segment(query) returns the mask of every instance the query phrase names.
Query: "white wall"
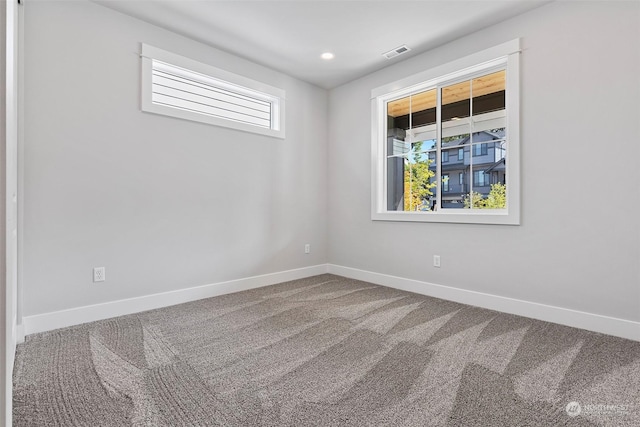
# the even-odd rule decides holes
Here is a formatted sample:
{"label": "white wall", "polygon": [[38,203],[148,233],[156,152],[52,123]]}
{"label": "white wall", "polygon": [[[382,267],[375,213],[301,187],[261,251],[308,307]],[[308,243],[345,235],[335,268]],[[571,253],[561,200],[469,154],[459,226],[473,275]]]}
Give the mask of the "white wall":
{"label": "white wall", "polygon": [[[25,79],[23,312],[26,316],[326,263],[327,215],[327,91],[92,3],[81,1],[51,1],[25,3]],[[140,42],[144,42],[287,90],[286,140],[282,140],[140,112]],[[106,283],[92,284],[92,267],[106,266]],[[312,244],[312,254],[303,254],[304,243]]]}
{"label": "white wall", "polygon": [[3,1],[0,5],[0,98],[1,102],[0,107],[0,199],[2,203],[0,210],[0,236],[2,236],[2,243],[0,243],[0,319],[1,323],[0,332],[0,420],[7,422],[6,409],[11,406],[7,402],[8,377],[12,373],[8,370],[7,355],[8,342],[6,337],[7,325],[9,321],[6,311],[6,296],[7,292],[5,240],[6,232],[6,210],[5,206],[6,192],[6,107],[5,103],[6,89],[6,14],[7,4]]}
{"label": "white wall", "polygon": [[[640,77],[640,4],[636,2],[554,2],[333,90],[330,94],[329,171],[329,261],[333,264],[464,289],[634,321],[640,320],[640,193],[637,186],[640,181]],[[521,80],[522,226],[380,222],[370,221],[370,90],[379,86],[518,37],[522,37]],[[432,268],[432,255],[441,255],[442,268]]]}

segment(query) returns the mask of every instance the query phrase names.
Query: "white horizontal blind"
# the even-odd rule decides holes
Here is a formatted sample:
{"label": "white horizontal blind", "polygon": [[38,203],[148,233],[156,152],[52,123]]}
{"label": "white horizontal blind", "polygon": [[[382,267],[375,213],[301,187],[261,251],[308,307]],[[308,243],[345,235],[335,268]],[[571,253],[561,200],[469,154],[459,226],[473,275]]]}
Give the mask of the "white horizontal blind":
{"label": "white horizontal blind", "polygon": [[141,111],[248,132],[281,139],[285,139],[285,117],[286,91],[257,80],[142,43],[141,48]]}
{"label": "white horizontal blind", "polygon": [[210,116],[216,117],[269,129],[273,127],[272,117],[273,100],[259,92],[165,63],[152,59],[152,103]]}

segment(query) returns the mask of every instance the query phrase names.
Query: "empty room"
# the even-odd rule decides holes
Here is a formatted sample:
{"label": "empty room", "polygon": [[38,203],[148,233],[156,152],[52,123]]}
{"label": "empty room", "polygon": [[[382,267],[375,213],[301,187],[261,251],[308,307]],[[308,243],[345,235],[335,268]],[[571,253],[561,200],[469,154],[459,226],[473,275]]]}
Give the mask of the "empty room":
{"label": "empty room", "polygon": [[640,426],[640,220],[640,3],[636,1],[430,1],[6,0],[1,3],[2,219],[0,366],[1,426]]}

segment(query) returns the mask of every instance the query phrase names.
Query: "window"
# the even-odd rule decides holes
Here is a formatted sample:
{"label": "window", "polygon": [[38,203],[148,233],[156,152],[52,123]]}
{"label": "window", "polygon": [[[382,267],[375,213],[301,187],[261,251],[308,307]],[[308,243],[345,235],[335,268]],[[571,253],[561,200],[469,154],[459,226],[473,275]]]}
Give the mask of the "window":
{"label": "window", "polygon": [[430,152],[428,156],[430,160],[430,164],[432,165],[436,165],[436,153],[434,152]]}
{"label": "window", "polygon": [[[376,89],[372,90],[372,120],[374,125],[372,135],[372,219],[379,220],[504,224],[519,224],[519,40],[514,40]],[[399,139],[405,149],[401,152],[392,149]],[[448,179],[456,173],[459,177],[457,186]],[[471,179],[464,181],[467,173]],[[457,157],[457,162],[448,161]]]}
{"label": "window", "polygon": [[487,145],[486,143],[482,143],[480,144],[475,144],[473,147],[473,155],[476,156],[486,155],[487,153]]}
{"label": "window", "polygon": [[474,171],[474,186],[485,186],[489,185],[488,175],[483,171],[481,170],[479,171]]}
{"label": "window", "polygon": [[275,137],[284,138],[284,117],[285,95],[284,91],[230,72],[147,45],[142,44],[142,110],[148,112],[256,133]]}

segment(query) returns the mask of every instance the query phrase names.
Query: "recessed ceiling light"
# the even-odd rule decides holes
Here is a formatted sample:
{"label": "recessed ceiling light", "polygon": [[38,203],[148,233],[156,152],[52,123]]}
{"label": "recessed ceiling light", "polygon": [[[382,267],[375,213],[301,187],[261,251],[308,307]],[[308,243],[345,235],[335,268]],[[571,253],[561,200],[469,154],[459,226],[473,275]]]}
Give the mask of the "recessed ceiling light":
{"label": "recessed ceiling light", "polygon": [[324,52],[326,53],[322,53],[321,58],[325,60],[330,60],[334,58],[336,56],[333,53],[329,52]]}

